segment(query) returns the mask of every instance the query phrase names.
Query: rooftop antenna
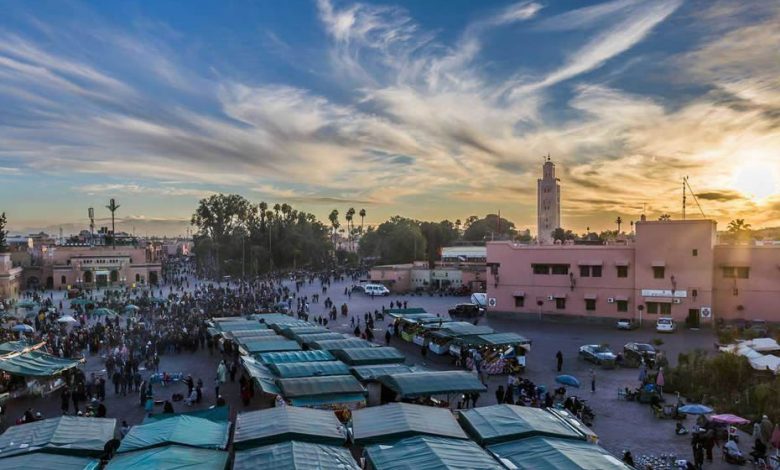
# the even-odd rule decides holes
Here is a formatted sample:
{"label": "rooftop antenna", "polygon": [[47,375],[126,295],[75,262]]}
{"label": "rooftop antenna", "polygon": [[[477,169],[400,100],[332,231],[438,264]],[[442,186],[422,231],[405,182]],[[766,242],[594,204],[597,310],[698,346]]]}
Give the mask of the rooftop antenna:
{"label": "rooftop antenna", "polygon": [[116,203],[114,198],[111,198],[109,204],[105,207],[110,210],[111,214],[112,226],[112,248],[115,249],[116,245],[115,219],[115,212],[120,206]]}
{"label": "rooftop antenna", "polygon": [[687,176],[685,176],[684,178],[683,176],[682,187],[682,219],[685,220],[686,218],[686,196],[687,194],[686,190]]}
{"label": "rooftop antenna", "polygon": [[703,218],[707,218],[697,198],[695,193],[689,183],[689,179],[686,175],[684,182],[691,194]]}
{"label": "rooftop antenna", "polygon": [[94,247],[94,230],[95,226],[94,221],[94,208],[90,207],[89,209],[88,207],[88,216],[90,220],[90,245]]}

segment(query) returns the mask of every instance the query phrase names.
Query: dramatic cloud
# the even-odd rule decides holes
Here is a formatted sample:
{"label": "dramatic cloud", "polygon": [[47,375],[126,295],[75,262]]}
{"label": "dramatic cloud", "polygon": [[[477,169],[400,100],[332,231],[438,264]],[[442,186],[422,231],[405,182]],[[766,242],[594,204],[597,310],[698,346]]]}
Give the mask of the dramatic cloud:
{"label": "dramatic cloud", "polygon": [[[754,226],[780,223],[773,196],[780,191],[780,61],[780,6],[766,3],[757,10],[717,1],[702,8],[674,0],[615,0],[557,13],[532,0],[459,12],[458,30],[425,16],[419,20],[400,5],[320,0],[277,24],[251,14],[234,24],[217,23],[205,39],[197,28],[155,17],[154,9],[116,25],[91,10],[77,9],[77,21],[51,16],[32,22],[22,7],[20,24],[12,22],[0,29],[0,195],[21,212],[31,207],[15,194],[35,183],[85,201],[116,194],[143,201],[151,215],[144,223],[151,228],[159,218],[167,230],[188,218],[186,203],[219,191],[235,191],[257,200],[292,202],[323,217],[333,207],[370,205],[369,223],[397,213],[418,217],[456,218],[500,208],[521,226],[534,226],[535,183],[543,155],[553,154],[563,186],[564,223],[569,229],[606,228],[618,214],[631,221],[644,209],[651,215],[680,212],[679,189],[683,176],[688,176],[707,215],[724,222],[747,210]],[[767,175],[759,195],[743,181],[752,174]],[[306,35],[291,34],[305,27]]]}

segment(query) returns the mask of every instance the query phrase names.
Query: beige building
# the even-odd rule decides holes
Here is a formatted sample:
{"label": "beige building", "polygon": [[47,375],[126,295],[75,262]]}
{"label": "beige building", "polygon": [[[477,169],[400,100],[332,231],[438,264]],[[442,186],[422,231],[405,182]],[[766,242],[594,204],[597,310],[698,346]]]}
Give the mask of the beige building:
{"label": "beige building", "polygon": [[17,266],[12,262],[10,253],[0,253],[0,300],[17,298],[21,290],[21,285],[23,270],[22,266]]}

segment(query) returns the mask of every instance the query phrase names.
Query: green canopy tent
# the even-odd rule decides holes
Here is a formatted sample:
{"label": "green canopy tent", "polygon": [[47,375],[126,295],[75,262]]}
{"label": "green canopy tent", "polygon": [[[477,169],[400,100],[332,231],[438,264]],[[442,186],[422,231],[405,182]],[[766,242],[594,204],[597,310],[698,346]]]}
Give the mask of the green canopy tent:
{"label": "green canopy tent", "polygon": [[502,333],[484,334],[477,337],[487,345],[496,346],[505,346],[518,345],[527,346],[526,349],[530,349],[531,342],[532,341],[523,336],[513,332],[506,332]]}
{"label": "green canopy tent", "polygon": [[253,448],[279,442],[294,440],[322,444],[343,445],[347,439],[342,426],[333,411],[288,406],[241,413],[237,414],[234,438],[234,446],[237,450]]}
{"label": "green canopy tent", "polygon": [[266,326],[256,321],[242,320],[237,321],[227,322],[221,322],[217,323],[216,328],[220,331],[224,333],[233,331],[244,330],[264,330],[268,328]]}
{"label": "green canopy tent", "polygon": [[100,460],[92,457],[88,457],[50,454],[41,452],[26,454],[3,458],[0,463],[3,468],[10,469],[39,470],[98,470],[100,467]]}
{"label": "green canopy tent", "polygon": [[143,424],[146,424],[157,421],[174,418],[178,416],[188,416],[205,419],[215,422],[225,422],[229,421],[230,415],[230,408],[227,406],[218,406],[220,407],[207,408],[207,409],[178,413],[159,413],[148,416],[143,419]]}
{"label": "green canopy tent", "polygon": [[474,441],[483,446],[537,436],[543,436],[579,440],[585,440],[587,436],[554,414],[544,409],[503,404],[460,411],[458,420]]}
{"label": "green canopy tent", "polygon": [[418,435],[431,435],[459,439],[468,439],[449,409],[432,407],[406,403],[392,403],[383,406],[371,407],[354,411],[352,415],[352,438],[354,443],[361,446],[380,443],[390,443],[408,437]]}
{"label": "green canopy tent", "polygon": [[312,325],[312,324],[299,319],[287,314],[279,313],[268,313],[266,314],[256,314],[250,315],[250,318],[261,322],[268,325],[273,325],[277,324],[281,325],[301,323],[302,322],[308,325]]}
{"label": "green canopy tent", "polygon": [[15,307],[20,308],[33,310],[31,309],[38,309],[40,308],[40,304],[38,304],[38,303],[28,299],[23,299],[25,300],[18,301],[15,305]]}
{"label": "green canopy tent", "polygon": [[12,375],[32,377],[50,377],[62,373],[63,371],[77,367],[83,361],[61,358],[38,351],[34,350],[25,352],[13,353],[0,357],[0,370]]}
{"label": "green canopy tent", "polygon": [[260,389],[263,393],[275,395],[280,395],[281,391],[276,382],[276,378],[272,372],[264,365],[250,357],[243,356],[241,357],[242,365],[250,377]]}
{"label": "green canopy tent", "polygon": [[270,328],[271,328],[280,333],[285,330],[289,329],[298,328],[319,329],[324,327],[320,327],[313,324],[304,320],[296,319],[288,316],[289,320],[283,321],[277,321],[269,324]]}
{"label": "green canopy tent", "polygon": [[413,314],[425,314],[428,312],[423,308],[416,307],[418,308],[395,308],[387,310],[388,314],[393,317],[400,317]]}
{"label": "green canopy tent", "polygon": [[9,456],[40,451],[50,453],[96,457],[102,454],[105,443],[113,438],[116,425],[116,419],[79,417],[75,416],[63,416],[10,427],[0,437],[0,455]]}
{"label": "green canopy tent", "polygon": [[376,365],[354,366],[351,369],[352,374],[362,382],[375,381],[378,376],[409,372],[414,372],[413,368],[404,364],[378,364]]}
{"label": "green canopy tent", "polygon": [[439,329],[431,334],[441,337],[452,337],[476,335],[491,334],[495,332],[495,330],[487,326],[477,325],[467,322],[446,322],[439,327],[435,324],[427,324],[426,329],[437,328]]}
{"label": "green canopy tent", "polygon": [[293,339],[302,344],[308,344],[312,343],[316,341],[329,340],[333,340],[348,339],[349,337],[345,334],[334,332],[329,332],[325,333],[299,334],[293,335]]}
{"label": "green canopy tent", "polygon": [[463,371],[425,371],[421,372],[403,373],[380,376],[376,379],[384,386],[398,394],[400,398],[414,398],[426,396],[441,395],[460,393],[483,392],[487,389],[474,374]]}
{"label": "green canopy tent", "polygon": [[249,338],[270,337],[274,337],[278,339],[285,339],[280,337],[276,332],[270,329],[253,329],[249,330],[236,330],[223,333],[225,337],[237,341],[244,340]]}
{"label": "green canopy tent", "polygon": [[295,441],[289,441],[269,445],[248,450],[240,450],[236,452],[233,470],[253,470],[258,469],[293,470],[361,470],[348,449],[336,446]]}
{"label": "green canopy tent", "polygon": [[347,338],[349,339],[315,341],[309,344],[312,348],[317,349],[332,351],[344,349],[373,347],[373,343],[370,342],[363,339],[355,338]]}
{"label": "green canopy tent", "polygon": [[168,301],[166,299],[157,297],[151,297],[147,299],[150,303],[157,304],[164,304]]}
{"label": "green canopy tent", "polygon": [[541,436],[497,444],[487,447],[487,450],[508,468],[520,470],[556,470],[560,469],[583,470],[631,470],[631,468],[596,444],[566,439],[559,439]]}
{"label": "green canopy tent", "polygon": [[282,378],[310,377],[319,376],[350,375],[349,367],[341,361],[316,361],[312,362],[300,362],[294,363],[272,364],[267,366],[277,377]]}
{"label": "green canopy tent", "polygon": [[296,336],[306,334],[314,334],[331,333],[333,332],[324,327],[310,324],[306,326],[294,326],[284,327],[280,329],[280,334],[290,339],[297,339]]}
{"label": "green canopy tent", "polygon": [[365,403],[366,392],[362,385],[352,375],[341,375],[337,376],[312,377],[302,378],[278,379],[277,383],[284,397],[294,406],[316,407],[337,404],[343,404],[349,406],[359,406]]}
{"label": "green canopy tent", "polygon": [[401,440],[390,445],[384,444],[374,444],[365,448],[366,457],[374,470],[404,470],[408,469],[423,470],[500,470],[505,469],[500,464],[476,444],[468,440],[454,439],[432,436],[416,436]]}
{"label": "green canopy tent", "polygon": [[248,355],[251,355],[268,352],[291,351],[301,350],[301,346],[297,342],[290,340],[281,340],[265,338],[255,338],[239,344],[239,350]]}
{"label": "green canopy tent", "polygon": [[227,463],[229,452],[219,450],[205,449],[174,445],[158,447],[116,455],[106,466],[105,470],[167,469],[208,470],[225,470]]}
{"label": "green canopy tent", "polygon": [[406,358],[404,354],[394,347],[365,347],[361,348],[352,348],[333,351],[333,354],[348,365],[355,366],[387,364],[401,363],[405,362]]}
{"label": "green canopy tent", "polygon": [[259,360],[261,362],[265,364],[276,364],[296,362],[330,361],[335,360],[335,358],[330,352],[321,350],[309,350],[307,351],[297,351],[279,352],[263,353],[256,356]]}
{"label": "green canopy tent", "polygon": [[38,349],[44,346],[46,342],[40,342],[36,343],[25,340],[19,340],[17,341],[11,341],[0,344],[0,354],[6,354],[16,352],[21,352],[27,350],[31,350]]}
{"label": "green canopy tent", "polygon": [[114,317],[118,316],[118,313],[111,309],[103,307],[95,309],[90,313],[93,315],[97,316]]}
{"label": "green canopy tent", "polygon": [[166,446],[171,444],[210,449],[224,449],[228,442],[230,424],[226,422],[216,422],[201,418],[185,415],[179,415],[172,418],[151,422],[147,424],[133,426],[123,439],[117,452],[122,453],[141,450],[154,447]]}

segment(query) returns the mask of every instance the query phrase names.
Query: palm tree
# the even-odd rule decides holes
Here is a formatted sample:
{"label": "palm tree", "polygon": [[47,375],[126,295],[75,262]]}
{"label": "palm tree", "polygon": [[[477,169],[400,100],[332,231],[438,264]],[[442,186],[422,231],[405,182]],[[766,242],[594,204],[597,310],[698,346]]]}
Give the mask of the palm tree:
{"label": "palm tree", "polygon": [[337,230],[340,226],[338,219],[339,212],[334,208],[329,215],[328,218],[331,224],[334,249],[335,250],[336,241],[335,241]]}
{"label": "palm tree", "polygon": [[617,234],[620,234],[621,225],[623,221],[621,217],[619,215],[615,221],[617,225]]}
{"label": "palm tree", "polygon": [[747,232],[751,230],[751,224],[745,223],[744,219],[736,219],[729,222],[727,229],[729,233],[736,234],[740,234],[744,232]]}
{"label": "palm tree", "polygon": [[363,231],[364,219],[366,215],[366,211],[365,209],[361,209],[359,213],[359,215],[361,219],[361,234]]}
{"label": "palm tree", "polygon": [[671,215],[667,213],[665,213],[661,215],[658,220],[661,221],[670,221],[671,219]]}
{"label": "palm tree", "polygon": [[277,219],[278,219],[281,208],[280,204],[276,203],[273,207],[273,209],[276,215]]}
{"label": "palm tree", "polygon": [[261,219],[261,229],[264,230],[265,228],[265,222],[266,212],[268,208],[268,204],[266,202],[262,201],[263,202],[260,202],[258,206],[260,210],[259,214]]}
{"label": "palm tree", "polygon": [[348,242],[351,250],[352,243],[353,227],[352,223],[354,216],[355,212],[355,208],[349,208],[346,213],[345,218],[347,222],[347,230]]}

